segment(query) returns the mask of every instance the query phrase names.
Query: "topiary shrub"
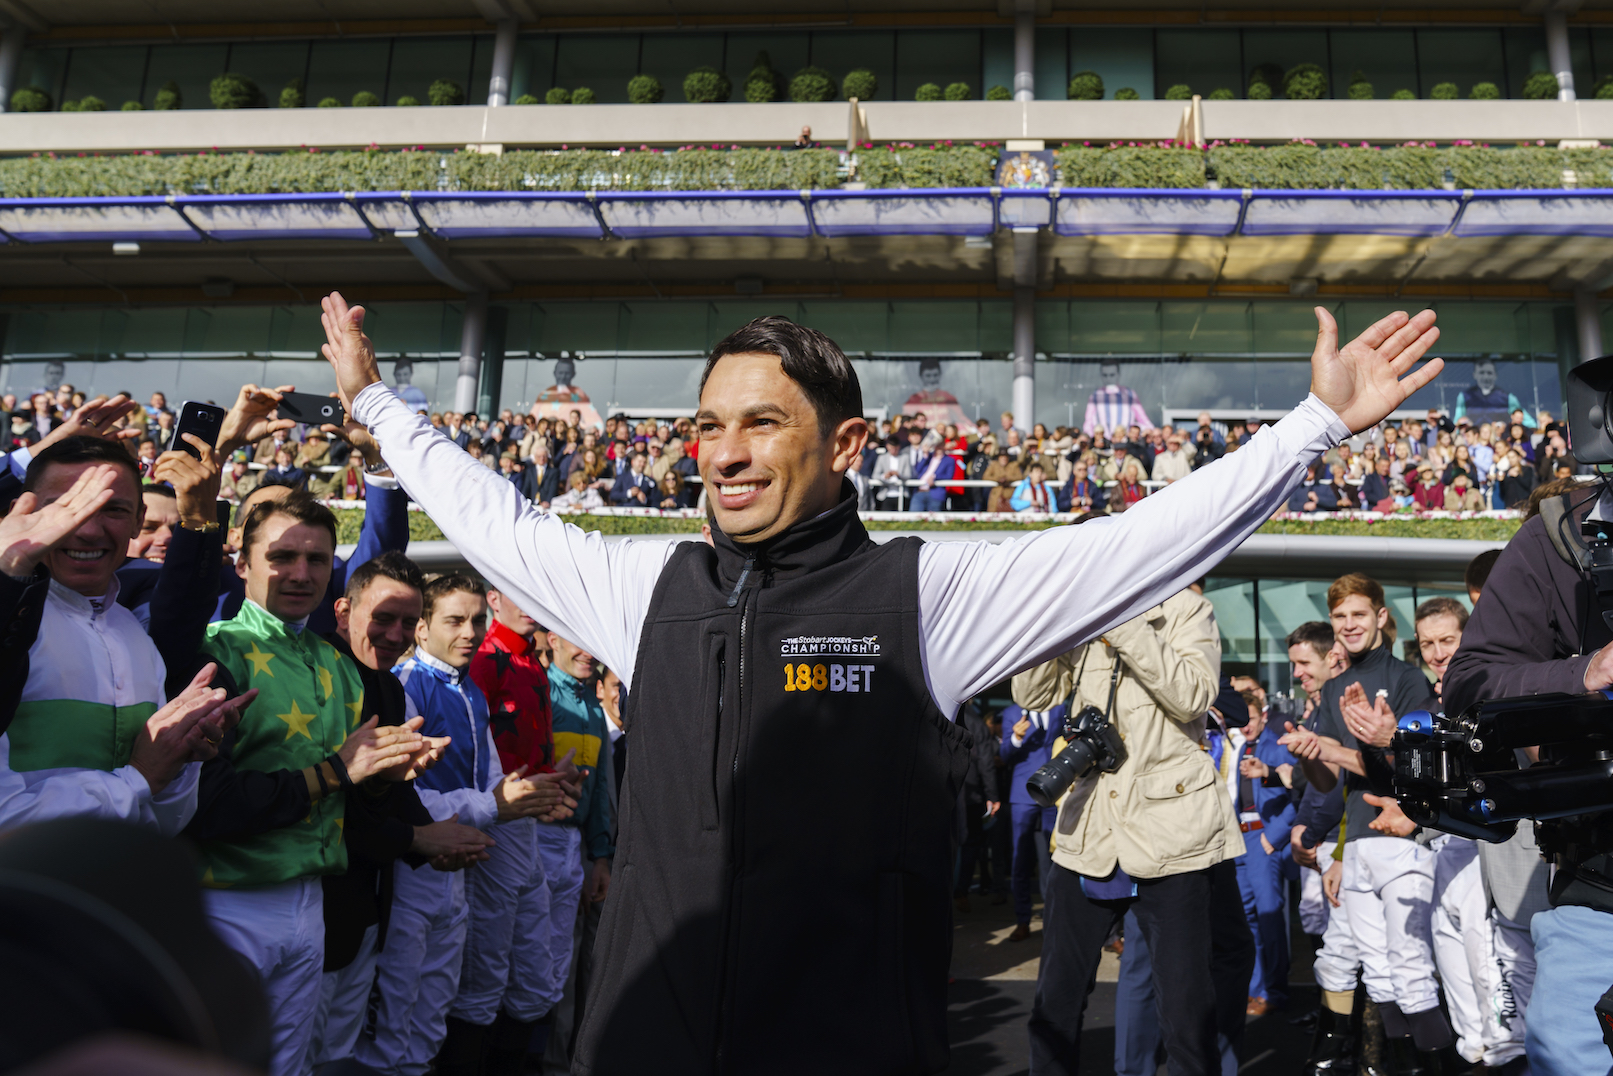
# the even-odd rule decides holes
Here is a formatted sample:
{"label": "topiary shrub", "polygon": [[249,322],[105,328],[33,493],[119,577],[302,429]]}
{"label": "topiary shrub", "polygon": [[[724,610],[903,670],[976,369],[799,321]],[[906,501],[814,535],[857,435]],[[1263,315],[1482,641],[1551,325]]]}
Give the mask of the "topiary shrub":
{"label": "topiary shrub", "polygon": [[1363,72],[1357,70],[1352,75],[1351,80],[1347,88],[1347,98],[1351,100],[1370,100],[1374,98],[1373,84],[1368,80]]}
{"label": "topiary shrub", "polygon": [[831,101],[834,96],[834,87],[828,72],[821,68],[813,66],[808,66],[799,70],[790,81],[788,89],[790,99],[797,103],[814,103]]}
{"label": "topiary shrub", "polygon": [[428,89],[428,101],[433,106],[456,106],[465,104],[465,94],[463,89],[458,83],[448,79],[438,79],[431,83]]}
{"label": "topiary shrub", "polygon": [[915,100],[923,102],[934,102],[943,100],[943,90],[937,83],[922,83],[915,91]]}
{"label": "topiary shrub", "polygon": [[682,89],[686,100],[692,103],[717,103],[729,101],[732,90],[732,83],[726,74],[710,66],[701,66],[692,70],[683,80]]}
{"label": "topiary shrub", "polygon": [[1418,100],[1416,93],[1412,90],[1403,88],[1395,91],[1391,94],[1391,100],[1403,101],[1408,100]]}
{"label": "topiary shrub", "polygon": [[546,92],[545,103],[552,105],[559,105],[570,104],[572,99],[571,91],[561,87],[552,87]]}
{"label": "topiary shrub", "polygon": [[338,98],[327,96],[319,101],[316,107],[323,108],[337,108],[342,107],[342,103]]}
{"label": "topiary shrub", "polygon": [[155,110],[176,110],[182,108],[183,100],[180,88],[176,81],[168,81],[160,87],[156,93],[153,106]]}
{"label": "topiary shrub", "polygon": [[990,87],[986,94],[986,100],[991,101],[1008,101],[1012,100],[1012,94],[1008,87],[998,84]]}
{"label": "topiary shrub", "polygon": [[78,112],[80,109],[78,100],[69,100],[63,102],[60,111],[65,112]]}
{"label": "topiary shrub", "polygon": [[1535,72],[1528,77],[1524,84],[1522,91],[1522,98],[1532,100],[1542,100],[1555,99],[1559,91],[1559,85],[1556,76],[1549,72]]}
{"label": "topiary shrub", "polygon": [[46,112],[51,111],[54,103],[51,95],[43,90],[28,85],[15,91],[12,95],[9,109],[14,112]]}
{"label": "topiary shrub", "polygon": [[658,79],[651,75],[641,73],[629,80],[627,91],[629,102],[640,105],[659,103],[664,97],[664,87]]}
{"label": "topiary shrub", "polygon": [[[422,104],[418,98],[411,95],[404,95],[399,97],[395,103],[395,107],[418,107]],[[536,99],[534,98],[529,101],[518,100],[516,103],[536,103]]]}
{"label": "topiary shrub", "polygon": [[304,87],[301,79],[294,79],[287,83],[280,93],[277,105],[282,108],[299,108],[304,106],[306,102]]}
{"label": "topiary shrub", "polygon": [[1469,98],[1475,100],[1497,100],[1501,98],[1499,87],[1493,82],[1481,82],[1476,84],[1470,89]]}
{"label": "topiary shrub", "polygon": [[1600,100],[1613,99],[1613,75],[1606,75],[1597,81],[1593,89],[1593,98]]}
{"label": "topiary shrub", "polygon": [[[513,103],[517,105],[534,105],[542,103],[539,98],[531,94],[521,94]],[[406,100],[411,104],[417,105],[419,102],[413,98],[404,98],[399,100],[399,105],[403,104]]]}
{"label": "topiary shrub", "polygon": [[78,102],[78,110],[85,112],[94,112],[105,111],[107,108],[106,102],[97,96],[87,95]]}
{"label": "topiary shrub", "polygon": [[1453,82],[1442,82],[1433,86],[1430,92],[1430,98],[1434,100],[1456,100],[1459,96],[1458,86]]}
{"label": "topiary shrub", "polygon": [[351,103],[353,107],[376,107],[382,104],[381,98],[376,94],[370,91],[359,91],[353,96]]}
{"label": "topiary shrub", "polygon": [[1321,67],[1313,63],[1301,63],[1290,69],[1284,76],[1283,85],[1284,95],[1291,100],[1315,100],[1328,97],[1328,84],[1325,72]]}
{"label": "topiary shrub", "polygon": [[1083,71],[1075,74],[1071,79],[1067,88],[1067,100],[1103,100],[1105,89],[1101,76],[1091,71]]}
{"label": "topiary shrub", "polygon": [[946,101],[964,101],[972,99],[972,87],[966,82],[955,82],[947,85],[944,91]]}
{"label": "topiary shrub", "polygon": [[125,111],[139,111],[144,110],[144,106],[138,101],[134,100],[130,100],[124,102],[120,110]]}
{"label": "topiary shrub", "polygon": [[1167,88],[1164,97],[1165,100],[1176,101],[1183,101],[1190,100],[1192,96],[1191,88],[1186,84],[1175,84]]}
{"label": "topiary shrub", "polygon": [[251,78],[230,72],[215,77],[210,84],[209,95],[213,107],[217,109],[239,109],[259,106],[264,101],[261,92]]}
{"label": "topiary shrub", "polygon": [[[1283,84],[1284,74],[1283,70],[1278,64],[1264,63],[1255,66],[1251,72],[1249,80],[1249,91],[1247,95],[1250,99],[1269,100]],[[1258,96],[1254,91],[1255,85],[1264,85],[1268,92],[1263,96]]]}
{"label": "topiary shrub", "polygon": [[848,100],[855,98],[860,101],[870,101],[878,92],[878,83],[875,74],[866,68],[850,71],[842,81],[842,96]]}
{"label": "topiary shrub", "polygon": [[1273,91],[1267,83],[1261,82],[1252,82],[1248,88],[1247,99],[1261,101],[1273,99]]}
{"label": "topiary shrub", "polygon": [[1226,101],[1235,100],[1236,96],[1232,90],[1227,88],[1219,88],[1211,91],[1205,100],[1216,101]]}
{"label": "topiary shrub", "polygon": [[769,103],[779,99],[782,79],[773,67],[767,51],[762,51],[758,54],[746,79],[744,90],[745,101],[752,103]]}
{"label": "topiary shrub", "polygon": [[1137,90],[1129,87],[1123,87],[1115,90],[1114,100],[1119,101],[1131,101],[1140,100],[1140,95]]}
{"label": "topiary shrub", "polygon": [[575,105],[588,104],[593,104],[597,102],[596,94],[590,88],[584,87],[579,87],[571,92],[571,104]]}

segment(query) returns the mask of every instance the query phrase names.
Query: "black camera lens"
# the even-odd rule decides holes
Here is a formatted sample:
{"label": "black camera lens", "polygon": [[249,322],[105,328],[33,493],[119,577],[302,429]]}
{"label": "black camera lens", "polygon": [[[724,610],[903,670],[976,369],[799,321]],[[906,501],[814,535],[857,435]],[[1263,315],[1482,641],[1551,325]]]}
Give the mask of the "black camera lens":
{"label": "black camera lens", "polygon": [[1066,747],[1035,772],[1026,782],[1027,791],[1038,805],[1045,808],[1054,806],[1078,778],[1089,772],[1098,761],[1094,746],[1082,737],[1069,742]]}

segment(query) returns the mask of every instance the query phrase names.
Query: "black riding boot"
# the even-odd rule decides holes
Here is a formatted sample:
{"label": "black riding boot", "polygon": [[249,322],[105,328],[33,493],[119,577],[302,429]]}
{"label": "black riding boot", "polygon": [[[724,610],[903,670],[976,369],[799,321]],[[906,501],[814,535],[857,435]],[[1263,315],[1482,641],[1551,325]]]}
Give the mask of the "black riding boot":
{"label": "black riding boot", "polygon": [[1323,1006],[1319,1011],[1311,1052],[1305,1070],[1306,1076],[1353,1076],[1356,1071],[1354,1056],[1355,1038],[1350,1029],[1350,1016],[1337,1013]]}
{"label": "black riding boot", "polygon": [[1363,993],[1358,1000],[1363,1013],[1360,1042],[1360,1070],[1363,1076],[1390,1076],[1391,1070],[1382,1008]]}

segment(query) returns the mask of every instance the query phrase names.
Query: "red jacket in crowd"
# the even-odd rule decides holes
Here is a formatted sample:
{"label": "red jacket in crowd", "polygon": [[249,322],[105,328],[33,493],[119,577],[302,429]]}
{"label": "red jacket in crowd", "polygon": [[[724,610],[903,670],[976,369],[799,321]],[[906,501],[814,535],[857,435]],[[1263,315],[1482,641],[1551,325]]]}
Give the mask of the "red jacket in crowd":
{"label": "red jacket in crowd", "polygon": [[526,765],[530,772],[551,771],[554,760],[549,680],[530,639],[525,638],[494,619],[470,667],[470,676],[486,697],[489,710],[489,726],[505,773]]}

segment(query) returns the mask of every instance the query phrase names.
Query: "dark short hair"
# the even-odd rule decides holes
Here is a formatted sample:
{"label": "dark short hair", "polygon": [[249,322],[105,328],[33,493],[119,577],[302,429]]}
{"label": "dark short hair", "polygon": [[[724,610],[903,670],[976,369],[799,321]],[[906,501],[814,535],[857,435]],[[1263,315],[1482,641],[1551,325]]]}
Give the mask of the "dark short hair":
{"label": "dark short hair", "polygon": [[1452,598],[1442,596],[1429,599],[1419,604],[1415,611],[1415,621],[1420,622],[1433,617],[1450,615],[1456,618],[1459,630],[1464,630],[1470,613],[1460,602]]}
{"label": "dark short hair", "polygon": [[142,495],[149,493],[168,498],[177,500],[177,495],[172,486],[163,483],[146,481],[142,486],[141,491]]}
{"label": "dark short hair", "polygon": [[122,444],[84,436],[74,436],[62,440],[33,455],[25,474],[23,492],[35,492],[42,481],[45,470],[52,465],[111,464],[125,468],[132,475],[137,489],[143,485],[142,470]]}
{"label": "dark short hair", "polygon": [[700,380],[701,393],[716,363],[726,355],[763,353],[779,357],[784,374],[801,386],[817,413],[821,437],[829,437],[840,423],[848,419],[862,417],[863,402],[859,379],[853,367],[840,348],[822,332],[799,325],[784,316],[769,316],[756,319],[717,343],[710,353]]}
{"label": "dark short hair", "polygon": [[1324,656],[1334,647],[1335,635],[1330,623],[1322,621],[1309,621],[1301,624],[1288,634],[1285,645],[1289,648],[1300,645],[1308,645],[1320,656]]}
{"label": "dark short hair", "polygon": [[364,562],[350,572],[343,596],[351,603],[357,602],[369,585],[378,578],[386,578],[422,592],[425,586],[423,575],[419,567],[403,553],[395,550],[388,550]]}
{"label": "dark short hair", "polygon": [[244,522],[240,556],[250,559],[250,553],[258,530],[271,518],[276,515],[288,516],[299,522],[326,530],[330,535],[333,551],[337,543],[337,521],[331,510],[318,502],[312,495],[305,491],[294,491],[282,500],[262,501],[252,507]]}
{"label": "dark short hair", "polygon": [[1482,591],[1492,570],[1501,553],[1501,549],[1491,549],[1480,553],[1470,561],[1464,572],[1464,581],[1466,589],[1470,591]]}
{"label": "dark short hair", "polygon": [[433,613],[436,602],[452,594],[463,592],[470,593],[485,600],[487,591],[484,584],[467,574],[460,572],[450,572],[435,576],[426,582],[422,589],[423,603],[423,618],[429,620]]}

